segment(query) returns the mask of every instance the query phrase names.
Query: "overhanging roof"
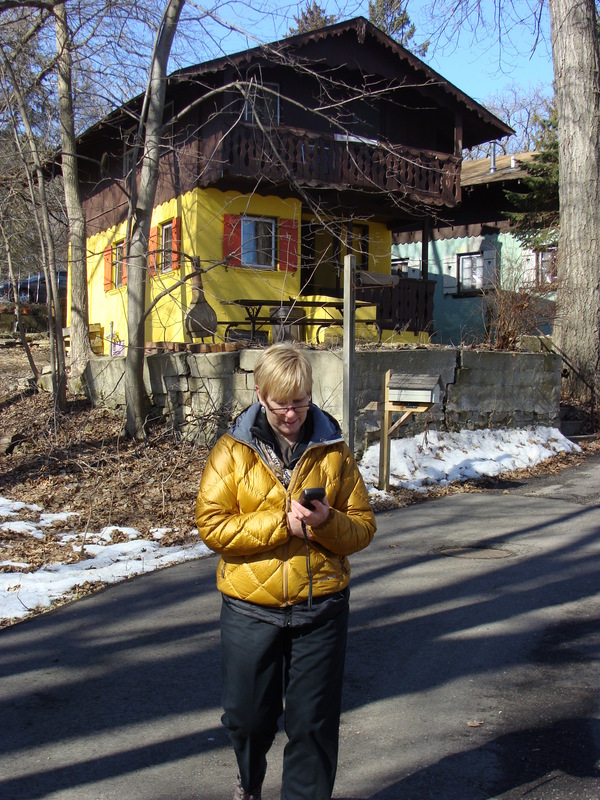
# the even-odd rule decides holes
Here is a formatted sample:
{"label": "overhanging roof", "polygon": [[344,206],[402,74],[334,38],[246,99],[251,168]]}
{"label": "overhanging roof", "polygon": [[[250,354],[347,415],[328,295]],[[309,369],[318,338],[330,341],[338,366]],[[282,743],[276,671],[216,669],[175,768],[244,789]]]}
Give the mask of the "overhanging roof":
{"label": "overhanging roof", "polygon": [[461,186],[466,187],[501,182],[518,179],[527,175],[527,164],[534,158],[535,152],[526,152],[514,155],[506,155],[496,156],[494,163],[490,157],[480,159],[463,161],[461,169]]}
{"label": "overhanging roof", "polygon": [[[199,76],[218,72],[232,66],[238,68],[256,61],[272,60],[285,63],[286,59],[302,58],[302,48],[313,43],[326,43],[328,39],[350,34],[355,35],[357,47],[348,51],[348,63],[360,67],[360,48],[369,38],[394,55],[404,66],[415,74],[413,85],[455,106],[457,110],[462,112],[465,132],[465,146],[471,147],[513,134],[513,129],[472,98],[452,84],[408,50],[363,17],[357,17],[316,30],[291,36],[272,43],[259,46],[180,69],[170,74],[167,79],[167,88],[191,80]],[[86,137],[98,131],[107,124],[115,121],[130,109],[137,108],[143,95],[138,95],[89,128],[80,138]]]}

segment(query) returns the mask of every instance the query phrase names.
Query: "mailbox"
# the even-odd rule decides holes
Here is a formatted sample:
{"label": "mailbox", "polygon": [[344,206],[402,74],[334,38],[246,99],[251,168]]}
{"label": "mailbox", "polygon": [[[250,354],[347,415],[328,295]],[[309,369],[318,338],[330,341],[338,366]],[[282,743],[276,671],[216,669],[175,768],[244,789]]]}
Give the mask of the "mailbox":
{"label": "mailbox", "polygon": [[[442,396],[442,383],[440,375],[407,373],[393,373],[389,369],[385,375],[383,382],[383,402],[380,406],[382,413],[380,436],[379,480],[378,488],[385,491],[389,491],[390,451],[390,436],[399,427],[413,414],[428,412],[434,404],[440,403]],[[392,426],[392,414],[399,412],[403,414]]]}
{"label": "mailbox", "polygon": [[405,373],[393,373],[390,377],[388,383],[388,400],[393,403],[412,404],[418,405],[439,403],[442,395],[442,384],[440,375]]}

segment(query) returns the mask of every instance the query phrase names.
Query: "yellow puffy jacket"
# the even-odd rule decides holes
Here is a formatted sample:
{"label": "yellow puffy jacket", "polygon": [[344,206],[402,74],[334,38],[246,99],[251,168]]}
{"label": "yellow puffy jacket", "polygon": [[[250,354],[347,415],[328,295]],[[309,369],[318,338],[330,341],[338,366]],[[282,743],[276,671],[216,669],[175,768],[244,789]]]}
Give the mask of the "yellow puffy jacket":
{"label": "yellow puffy jacket", "polygon": [[[320,409],[313,407],[313,433],[310,444],[294,468],[289,486],[285,488],[261,454],[261,447],[250,431],[260,407],[257,402],[238,417],[227,434],[221,437],[209,455],[202,477],[196,507],[197,529],[206,545],[221,556],[217,571],[217,586],[224,594],[261,605],[281,607],[308,599],[311,582],[313,596],[318,597],[339,591],[349,585],[350,571],[347,556],[368,546],[377,526],[365,486],[353,456],[343,440],[338,424]],[[303,488],[324,486],[331,509],[328,521],[311,530],[316,538],[307,542],[289,535],[286,516],[293,498],[298,500]]]}

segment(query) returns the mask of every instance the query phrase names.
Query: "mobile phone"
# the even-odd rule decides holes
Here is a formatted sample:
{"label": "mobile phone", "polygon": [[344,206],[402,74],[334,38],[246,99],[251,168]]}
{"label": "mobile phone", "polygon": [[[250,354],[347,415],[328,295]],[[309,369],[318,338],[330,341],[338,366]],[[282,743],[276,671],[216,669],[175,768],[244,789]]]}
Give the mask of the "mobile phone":
{"label": "mobile phone", "polygon": [[299,500],[300,504],[314,511],[314,506],[311,501],[316,500],[322,501],[325,496],[325,489],[322,487],[316,487],[303,490]]}

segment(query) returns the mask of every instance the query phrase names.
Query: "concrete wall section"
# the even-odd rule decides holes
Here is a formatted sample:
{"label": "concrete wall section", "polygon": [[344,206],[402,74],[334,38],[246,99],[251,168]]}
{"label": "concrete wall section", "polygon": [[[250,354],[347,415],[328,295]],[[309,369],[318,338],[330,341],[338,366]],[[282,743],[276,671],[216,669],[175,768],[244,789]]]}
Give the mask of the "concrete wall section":
{"label": "concrete wall section", "polygon": [[[432,374],[441,377],[444,393],[448,385],[454,383],[457,360],[457,351],[453,348],[413,348],[374,352],[357,352],[355,365],[356,427],[356,442],[365,444],[378,433],[380,426],[380,413],[376,410],[366,410],[368,405],[381,400],[384,380],[387,371],[415,374]],[[397,434],[400,436],[413,435],[428,425],[438,428],[445,428],[444,411],[444,403],[432,407],[428,413],[411,416]]]}
{"label": "concrete wall section", "polygon": [[463,350],[459,351],[459,360],[455,383],[447,388],[445,419],[450,429],[498,427],[519,427],[530,424],[558,425],[561,383],[561,362],[559,356],[552,354],[517,353]]}
{"label": "concrete wall section", "polygon": [[[380,413],[372,406],[381,400],[384,376],[387,370],[412,374],[429,373],[440,377],[443,389],[441,402],[426,413],[414,415],[398,432],[399,436],[412,435],[428,426],[440,429],[518,427],[534,424],[558,426],[561,381],[559,357],[549,353],[510,353],[442,348],[403,348],[394,350],[359,351],[355,356],[356,451],[360,451],[376,435],[380,425]],[[158,354],[146,357],[144,383],[154,405],[183,436],[193,438],[210,445],[236,414],[255,400],[253,370],[261,351],[248,349],[234,352]],[[313,401],[342,422],[343,380],[342,350],[306,350],[313,368]],[[94,404],[123,409],[125,403],[124,358],[105,358],[92,359],[84,376],[84,389]]]}

